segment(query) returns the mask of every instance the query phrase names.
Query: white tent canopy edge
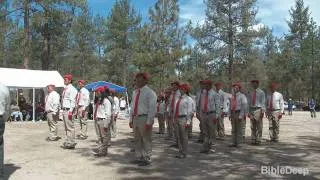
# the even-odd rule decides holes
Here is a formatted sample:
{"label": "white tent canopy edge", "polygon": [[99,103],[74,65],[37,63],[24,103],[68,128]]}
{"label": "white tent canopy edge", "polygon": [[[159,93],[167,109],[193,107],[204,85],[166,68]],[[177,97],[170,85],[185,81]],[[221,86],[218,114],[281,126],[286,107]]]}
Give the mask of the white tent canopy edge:
{"label": "white tent canopy edge", "polygon": [[0,68],[0,82],[10,88],[29,88],[33,89],[33,121],[35,121],[35,89],[43,88],[50,84],[52,84],[56,86],[57,87],[64,87],[64,80],[63,78],[58,71],[50,71],[34,70],[24,69],[4,68]]}

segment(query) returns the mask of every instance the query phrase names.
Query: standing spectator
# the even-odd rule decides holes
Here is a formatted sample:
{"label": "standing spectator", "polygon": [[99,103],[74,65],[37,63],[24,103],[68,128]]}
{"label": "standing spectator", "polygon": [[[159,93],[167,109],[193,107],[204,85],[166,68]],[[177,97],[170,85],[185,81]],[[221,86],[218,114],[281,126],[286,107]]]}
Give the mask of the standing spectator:
{"label": "standing spectator", "polygon": [[6,86],[1,83],[0,84],[0,179],[2,179],[4,175],[4,141],[3,136],[5,129],[5,120],[7,120],[10,114],[10,95],[9,90]]}
{"label": "standing spectator", "polygon": [[288,100],[288,115],[292,115],[293,107],[293,102],[291,98]]}
{"label": "standing spectator", "polygon": [[315,112],[316,101],[312,98],[309,102],[309,107],[311,115],[312,118],[316,118],[316,110]]}
{"label": "standing spectator", "polygon": [[113,98],[114,103],[113,106],[113,110],[111,125],[111,137],[114,138],[116,137],[117,133],[117,127],[116,122],[119,115],[120,109],[119,103],[119,99],[116,95],[116,93],[115,89],[111,89],[109,90],[111,94],[111,95]]}
{"label": "standing spectator", "polygon": [[126,109],[126,101],[123,96],[120,101],[120,110],[123,111]]}
{"label": "standing spectator", "polygon": [[88,90],[84,87],[85,85],[85,80],[79,80],[78,82],[78,86],[80,89],[77,95],[76,102],[76,115],[79,120],[80,126],[80,132],[77,136],[78,138],[82,140],[87,139],[87,129],[88,111],[88,107],[90,103],[90,94]]}
{"label": "standing spectator", "polygon": [[47,86],[48,92],[48,94],[45,99],[45,110],[46,112],[49,129],[49,135],[46,140],[49,141],[56,141],[60,139],[61,138],[57,136],[57,131],[58,131],[57,127],[57,123],[59,118],[60,98],[59,94],[55,91],[55,85],[49,85]]}

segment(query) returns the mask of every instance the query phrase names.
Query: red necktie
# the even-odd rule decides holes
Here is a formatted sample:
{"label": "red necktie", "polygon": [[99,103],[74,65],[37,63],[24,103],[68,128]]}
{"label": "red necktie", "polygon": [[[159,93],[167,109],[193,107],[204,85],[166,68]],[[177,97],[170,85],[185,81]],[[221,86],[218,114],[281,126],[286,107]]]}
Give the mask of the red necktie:
{"label": "red necktie", "polygon": [[236,95],[233,95],[232,108],[233,111],[236,111],[237,103]]}
{"label": "red necktie", "polygon": [[179,110],[180,106],[180,103],[182,99],[182,96],[181,96],[178,101],[176,105],[175,116],[177,118],[179,117],[180,111],[179,113],[180,108]]}
{"label": "red necktie", "polygon": [[97,110],[99,105],[98,101],[95,106],[94,118],[96,121]]}
{"label": "red necktie", "polygon": [[138,88],[138,92],[135,98],[134,114],[134,116],[138,115],[138,107],[140,95],[141,90],[139,89]]}
{"label": "red necktie", "polygon": [[208,110],[208,91],[207,89],[204,103],[204,112],[206,112],[207,114]]}
{"label": "red necktie", "polygon": [[256,104],[256,89],[253,94],[252,102],[252,106],[255,106]]}
{"label": "red necktie", "polygon": [[176,93],[175,92],[171,95],[173,95],[171,103],[171,110],[173,111],[174,110],[175,96]]}
{"label": "red necktie", "polygon": [[81,96],[81,92],[79,92],[76,97],[77,101],[77,105],[79,105],[80,98]]}
{"label": "red necktie", "polygon": [[273,109],[273,92],[271,95],[270,102],[270,106],[269,104],[270,109]]}

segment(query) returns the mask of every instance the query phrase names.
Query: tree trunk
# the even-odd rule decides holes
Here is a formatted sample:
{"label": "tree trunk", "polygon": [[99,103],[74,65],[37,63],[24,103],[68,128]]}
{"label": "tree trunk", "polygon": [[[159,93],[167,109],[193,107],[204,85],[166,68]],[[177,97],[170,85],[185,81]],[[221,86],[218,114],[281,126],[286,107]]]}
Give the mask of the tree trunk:
{"label": "tree trunk", "polygon": [[24,37],[24,61],[23,65],[25,69],[27,69],[29,68],[30,52],[30,28],[29,24],[30,6],[30,0],[25,0],[24,3]]}
{"label": "tree trunk", "polygon": [[229,2],[228,6],[229,10],[228,17],[229,15],[228,32],[228,63],[229,61],[228,68],[228,79],[230,84],[232,83],[233,79],[233,69],[234,57],[233,52],[234,54],[234,49],[233,34],[234,36],[233,27],[233,22],[231,8],[231,2]]}
{"label": "tree trunk", "polygon": [[49,70],[50,62],[50,39],[49,26],[47,21],[44,25],[43,30],[43,38],[44,38],[43,42],[42,59],[42,70]]}

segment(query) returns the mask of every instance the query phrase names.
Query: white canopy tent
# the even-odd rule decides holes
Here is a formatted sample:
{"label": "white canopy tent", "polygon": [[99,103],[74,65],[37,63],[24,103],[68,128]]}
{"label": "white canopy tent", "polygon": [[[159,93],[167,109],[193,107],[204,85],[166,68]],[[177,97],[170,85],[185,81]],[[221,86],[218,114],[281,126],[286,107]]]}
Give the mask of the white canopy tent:
{"label": "white canopy tent", "polygon": [[64,87],[64,80],[63,78],[58,71],[50,71],[34,70],[22,69],[4,68],[0,68],[0,82],[10,88],[28,88],[33,89],[33,120],[35,120],[35,89],[43,88],[50,84],[52,84],[56,86],[57,87]]}

